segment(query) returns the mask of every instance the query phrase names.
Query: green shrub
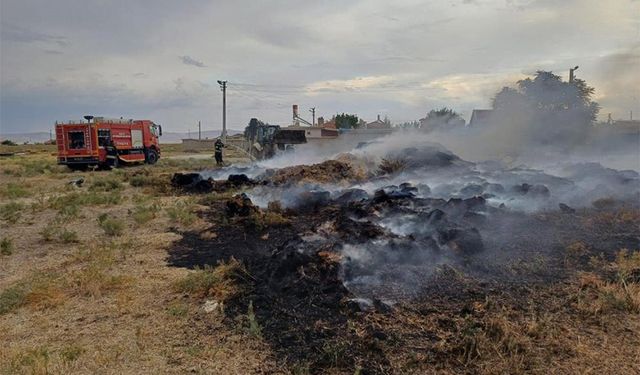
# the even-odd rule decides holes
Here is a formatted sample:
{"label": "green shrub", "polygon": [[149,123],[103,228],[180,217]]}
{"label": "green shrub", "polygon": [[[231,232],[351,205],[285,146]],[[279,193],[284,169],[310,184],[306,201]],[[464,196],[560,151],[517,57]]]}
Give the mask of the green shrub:
{"label": "green shrub", "polygon": [[76,344],[71,344],[73,345],[67,346],[61,350],[60,354],[63,360],[68,363],[76,361],[86,350]]}
{"label": "green shrub", "polygon": [[48,223],[43,229],[40,233],[44,241],[49,242],[53,241],[57,236],[57,234],[59,231],[59,226],[54,223]]}
{"label": "green shrub", "polygon": [[60,241],[64,243],[74,243],[79,242],[78,236],[76,232],[75,231],[67,230],[65,229],[60,232],[59,237]]}
{"label": "green shrub", "polygon": [[248,329],[249,334],[255,337],[261,337],[262,335],[262,329],[257,320],[256,317],[254,310],[252,301],[250,301],[248,307],[247,316],[247,320],[249,324]]}
{"label": "green shrub", "polygon": [[167,309],[167,313],[172,316],[177,317],[183,317],[187,315],[188,311],[188,307],[186,304],[182,303],[177,303],[170,305]]}
{"label": "green shrub", "polygon": [[76,217],[79,215],[80,211],[80,205],[71,203],[63,206],[59,209],[58,213],[60,216],[68,218]]}
{"label": "green shrub", "polygon": [[57,165],[55,161],[47,159],[26,160],[22,159],[21,161],[19,158],[18,163],[19,168],[9,170],[5,170],[5,173],[11,175],[19,177],[31,177],[44,174],[49,174],[53,172],[58,172],[64,169]]}
{"label": "green shrub", "polygon": [[15,223],[20,219],[22,208],[23,210],[23,205],[17,202],[11,202],[4,205],[0,206],[0,219],[4,220],[10,223]]}
{"label": "green shrub", "polygon": [[140,205],[135,207],[130,213],[136,223],[140,225],[144,224],[156,218],[156,214],[160,209],[159,205],[154,204],[145,206]]}
{"label": "green shrub", "polygon": [[5,314],[17,308],[18,308],[26,303],[27,289],[22,285],[16,285],[3,290],[0,294],[0,315]]}
{"label": "green shrub", "polygon": [[45,242],[50,242],[54,241],[64,243],[74,243],[79,242],[79,240],[77,232],[63,228],[59,223],[55,222],[51,222],[44,227],[40,234]]}
{"label": "green shrub", "polygon": [[201,269],[197,269],[193,272],[189,274],[183,279],[176,283],[176,288],[178,292],[190,294],[199,297],[215,297],[218,301],[222,302],[240,292],[241,288],[237,281],[248,274],[242,263],[232,257],[228,262],[219,264],[215,268],[207,265]]}
{"label": "green shrub", "polygon": [[147,173],[141,173],[132,176],[128,178],[128,181],[131,186],[136,187],[152,188],[154,192],[162,193],[166,193],[171,191],[171,186],[169,182],[169,178],[167,176],[163,176],[151,175]]}
{"label": "green shrub", "polygon": [[183,225],[190,225],[194,223],[197,217],[193,211],[194,209],[193,205],[188,203],[183,202],[179,202],[172,207],[167,208],[166,211],[170,219],[175,222],[179,223]]}
{"label": "green shrub", "polygon": [[61,211],[70,210],[72,211],[76,209],[69,209],[68,206],[76,206],[109,205],[117,205],[121,202],[122,198],[119,191],[103,192],[89,191],[91,192],[75,192],[68,194],[51,198],[49,201],[50,208]]}
{"label": "green shrub", "polygon": [[98,218],[98,223],[101,229],[109,236],[120,236],[124,231],[125,226],[123,221],[119,219],[110,216],[106,214],[101,214]]}
{"label": "green shrub", "polygon": [[2,195],[10,199],[25,197],[29,196],[29,191],[25,188],[24,183],[13,183],[13,182],[5,185],[2,191]]}
{"label": "green shrub", "polygon": [[92,184],[89,188],[90,191],[99,191],[103,192],[116,191],[122,189],[123,185],[118,179],[113,176],[107,177],[99,178],[95,179]]}
{"label": "green shrub", "polygon": [[11,255],[13,252],[13,241],[9,238],[3,238],[0,242],[0,254],[5,255]]}

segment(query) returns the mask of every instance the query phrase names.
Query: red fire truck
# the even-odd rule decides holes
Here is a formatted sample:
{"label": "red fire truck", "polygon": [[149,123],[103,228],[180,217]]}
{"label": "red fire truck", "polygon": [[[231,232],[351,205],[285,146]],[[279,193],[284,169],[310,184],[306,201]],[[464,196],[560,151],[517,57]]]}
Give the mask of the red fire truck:
{"label": "red fire truck", "polygon": [[137,162],[155,164],[160,156],[159,138],[162,134],[162,127],[149,120],[115,119],[110,119],[102,117],[84,116],[86,122],[80,121],[56,122],[55,126],[58,151],[58,164],[66,165],[72,169],[82,169],[92,166],[118,167],[122,163],[133,163]]}

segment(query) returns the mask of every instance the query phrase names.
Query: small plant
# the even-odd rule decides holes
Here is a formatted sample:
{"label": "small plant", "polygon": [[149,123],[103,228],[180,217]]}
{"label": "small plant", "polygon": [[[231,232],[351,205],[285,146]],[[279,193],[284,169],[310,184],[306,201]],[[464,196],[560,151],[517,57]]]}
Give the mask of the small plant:
{"label": "small plant", "polygon": [[73,218],[78,217],[80,212],[80,206],[77,204],[70,203],[70,204],[62,206],[58,212],[58,215],[64,218],[70,219]]}
{"label": "small plant", "polygon": [[89,188],[90,191],[101,191],[105,192],[114,191],[122,189],[122,184],[119,180],[112,176],[108,177],[101,178],[94,180],[92,184]]}
{"label": "small plant", "polygon": [[45,242],[49,242],[54,241],[57,236],[57,234],[59,231],[59,226],[54,223],[49,223],[44,227],[40,233],[40,234]]}
{"label": "small plant", "polygon": [[127,277],[118,275],[108,275],[100,264],[92,263],[80,271],[74,272],[71,276],[70,281],[73,292],[77,295],[96,298],[106,294],[123,288],[129,280]]}
{"label": "small plant", "polygon": [[123,221],[117,218],[111,217],[107,214],[101,214],[97,219],[99,227],[109,236],[120,236],[124,231],[125,226]]}
{"label": "small plant", "polygon": [[47,242],[74,243],[79,242],[79,238],[77,232],[71,230],[65,229],[58,221],[54,221],[47,224],[39,233],[44,241]]}
{"label": "small plant", "polygon": [[249,334],[255,337],[262,337],[262,329],[257,320],[256,317],[253,306],[253,303],[254,302],[250,301],[248,306],[247,313],[247,320],[249,324],[248,329]]}
{"label": "small plant", "polygon": [[197,269],[178,282],[176,286],[177,291],[201,297],[213,297],[217,300],[223,302],[241,291],[238,281],[245,277],[250,277],[241,262],[233,258],[226,262],[221,262],[215,268],[207,265],[201,269]]}
{"label": "small plant", "polygon": [[20,307],[26,303],[26,296],[27,292],[26,288],[22,285],[16,285],[3,290],[0,294],[0,315],[5,314],[14,310],[15,309]]}
{"label": "small plant", "polygon": [[25,304],[31,308],[41,310],[55,307],[63,304],[66,299],[66,295],[60,288],[59,280],[54,275],[48,274],[38,275],[35,278],[29,282],[29,289],[26,295]]}
{"label": "small plant", "polygon": [[25,189],[24,183],[16,184],[18,183],[7,183],[2,191],[2,195],[3,195],[10,199],[25,197],[29,196],[29,193],[27,189]]}
{"label": "small plant", "polygon": [[60,232],[59,237],[60,241],[63,243],[74,243],[79,242],[77,232],[65,229]]}
{"label": "small plant", "polygon": [[21,216],[21,212],[23,208],[22,204],[15,202],[11,202],[4,205],[0,206],[0,219],[1,219],[13,224],[17,223]]}
{"label": "small plant", "polygon": [[160,209],[159,205],[154,204],[145,206],[140,205],[135,207],[130,213],[136,223],[140,225],[144,224],[156,218],[156,214]]}
{"label": "small plant", "polygon": [[186,304],[182,303],[171,304],[167,309],[167,313],[172,316],[177,317],[185,317],[188,312],[188,307]]}
{"label": "small plant", "polygon": [[185,202],[179,202],[174,206],[166,209],[167,214],[171,220],[178,223],[186,226],[190,225],[194,223],[197,217],[193,211],[194,209],[193,205]]}
{"label": "small plant", "polygon": [[85,353],[86,350],[80,346],[76,344],[72,344],[63,348],[60,353],[60,355],[65,362],[70,363],[76,361],[81,355]]}
{"label": "small plant", "polygon": [[0,242],[0,254],[5,255],[11,255],[13,252],[13,246],[14,248],[13,241],[9,238],[3,238]]}

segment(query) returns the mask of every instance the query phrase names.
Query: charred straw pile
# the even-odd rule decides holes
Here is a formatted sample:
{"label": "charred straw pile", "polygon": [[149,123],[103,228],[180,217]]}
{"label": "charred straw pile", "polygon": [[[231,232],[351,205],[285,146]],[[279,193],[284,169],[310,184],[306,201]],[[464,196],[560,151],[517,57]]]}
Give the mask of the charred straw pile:
{"label": "charred straw pile", "polygon": [[[577,242],[590,243],[590,252],[610,257],[617,249],[638,247],[640,216],[614,224],[607,232],[594,231],[590,223],[605,212],[616,212],[632,203],[624,199],[612,202],[610,207],[575,208],[554,200],[554,193],[575,189],[576,182],[525,169],[509,170],[466,162],[439,148],[405,150],[400,156],[403,161],[402,171],[381,176],[379,171],[367,173],[343,161],[331,160],[311,166],[298,166],[268,171],[255,178],[232,174],[225,180],[203,180],[199,174],[175,174],[173,185],[188,192],[231,191],[238,193],[230,199],[213,201],[205,215],[217,235],[212,238],[189,232],[172,249],[169,260],[172,265],[187,267],[210,265],[233,258],[243,263],[251,277],[244,279],[244,292],[228,302],[226,313],[230,321],[247,311],[250,302],[265,337],[281,360],[294,367],[303,364],[310,372],[319,373],[331,368],[349,372],[376,373],[403,371],[394,367],[405,346],[421,348],[423,365],[463,369],[475,352],[469,347],[460,325],[466,318],[477,319],[477,305],[493,297],[511,301],[517,306],[524,295],[535,293],[535,287],[563,280],[572,275],[567,269],[566,245]],[[267,191],[276,191],[281,200],[273,200],[261,208],[253,203]],[[561,208],[530,211],[516,209],[526,204],[541,208],[539,201]],[[637,188],[637,176],[620,182]],[[429,175],[436,185],[415,177]],[[449,323],[432,320],[437,318],[448,319]],[[577,261],[588,262],[585,254]]]}

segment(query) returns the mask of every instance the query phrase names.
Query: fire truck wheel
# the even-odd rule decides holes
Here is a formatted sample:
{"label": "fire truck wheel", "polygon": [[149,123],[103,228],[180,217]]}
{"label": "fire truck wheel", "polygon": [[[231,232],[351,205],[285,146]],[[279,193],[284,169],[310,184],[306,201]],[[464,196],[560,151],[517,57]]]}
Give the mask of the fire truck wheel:
{"label": "fire truck wheel", "polygon": [[155,164],[158,160],[158,155],[156,151],[151,149],[147,151],[146,160],[147,164]]}

